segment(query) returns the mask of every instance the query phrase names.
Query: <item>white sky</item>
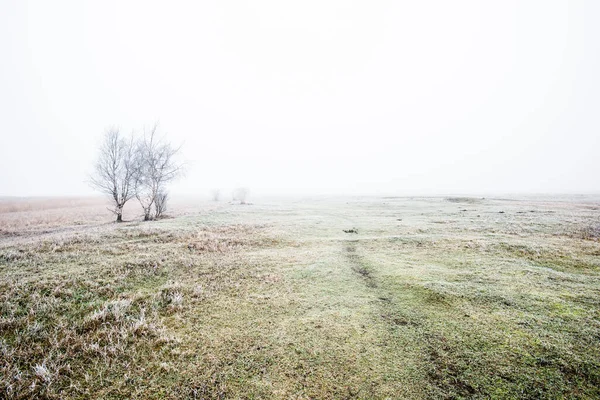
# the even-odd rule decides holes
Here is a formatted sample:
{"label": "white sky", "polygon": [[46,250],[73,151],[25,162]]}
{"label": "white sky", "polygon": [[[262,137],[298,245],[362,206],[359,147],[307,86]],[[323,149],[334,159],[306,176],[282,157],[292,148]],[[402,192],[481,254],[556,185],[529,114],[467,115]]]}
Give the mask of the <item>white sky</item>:
{"label": "white sky", "polygon": [[171,188],[176,193],[203,193],[214,187],[249,186],[254,193],[350,193],[391,194],[521,192],[600,192],[600,1],[189,1],[0,1],[0,195],[74,195],[94,193],[85,182],[104,128],[117,124],[125,133],[157,121],[175,144],[183,143],[184,157],[189,163],[187,176]]}

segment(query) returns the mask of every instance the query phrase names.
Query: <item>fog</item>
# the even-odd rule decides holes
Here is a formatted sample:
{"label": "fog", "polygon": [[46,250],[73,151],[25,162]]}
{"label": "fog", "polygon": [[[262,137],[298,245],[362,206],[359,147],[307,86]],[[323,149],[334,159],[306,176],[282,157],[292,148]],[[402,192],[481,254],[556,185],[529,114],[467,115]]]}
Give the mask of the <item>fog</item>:
{"label": "fog", "polygon": [[600,192],[600,23],[600,1],[429,1],[178,2],[4,1],[0,5],[0,195],[93,195],[87,181],[104,129],[115,124],[127,133],[159,121],[161,129],[174,144],[181,144],[188,174],[172,186],[173,194],[208,194],[211,188],[249,187],[253,194],[326,194],[579,193]]}

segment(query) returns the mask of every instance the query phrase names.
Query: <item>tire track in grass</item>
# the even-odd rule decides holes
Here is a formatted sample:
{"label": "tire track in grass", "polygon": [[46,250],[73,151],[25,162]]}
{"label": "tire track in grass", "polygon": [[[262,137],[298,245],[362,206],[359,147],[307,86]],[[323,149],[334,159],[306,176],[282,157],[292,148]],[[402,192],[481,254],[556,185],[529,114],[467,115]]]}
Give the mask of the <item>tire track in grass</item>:
{"label": "tire track in grass", "polygon": [[436,331],[431,324],[427,322],[427,316],[418,309],[419,303],[410,303],[400,306],[401,299],[385,288],[384,282],[378,282],[373,269],[365,258],[359,253],[360,239],[345,240],[343,250],[352,271],[363,281],[366,287],[375,292],[379,302],[377,312],[388,328],[387,340],[390,351],[406,351],[406,347],[398,346],[396,340],[413,345],[411,349],[420,360],[426,380],[425,389],[429,397],[444,398],[471,397],[478,394],[476,388],[463,378],[462,366],[455,359],[456,355],[442,333]]}
{"label": "tire track in grass", "polygon": [[380,303],[379,308],[381,317],[393,326],[404,326],[408,325],[417,326],[421,323],[398,311],[396,306],[394,305],[393,296],[378,283],[374,273],[373,269],[361,254],[357,250],[360,244],[360,239],[344,240],[344,254],[352,270],[364,283],[367,287],[375,292],[377,299]]}
{"label": "tire track in grass", "polygon": [[[362,280],[367,289],[375,294],[378,301],[375,310],[374,321],[382,321],[387,327],[387,332],[382,337],[391,357],[408,352],[416,358],[421,366],[421,373],[418,377],[422,379],[420,391],[428,398],[455,398],[472,397],[478,394],[477,390],[463,377],[463,366],[456,360],[457,354],[448,344],[444,335],[436,329],[432,323],[427,321],[427,313],[422,310],[420,303],[409,299],[414,295],[418,298],[423,294],[419,292],[408,294],[408,299],[397,295],[387,288],[385,282],[377,278],[376,272],[371,264],[360,252],[362,240],[373,240],[373,237],[359,237],[359,238],[342,240],[342,246],[343,254],[352,270],[358,278]],[[350,226],[357,226],[350,218],[336,214],[329,215],[343,221]],[[397,369],[399,365],[393,362],[390,366]],[[408,291],[415,290],[408,286]]]}
{"label": "tire track in grass", "polygon": [[370,288],[377,288],[377,285],[374,278],[373,278],[371,269],[367,267],[366,263],[364,261],[361,256],[357,253],[356,248],[359,241],[357,240],[350,240],[346,241],[346,245],[344,249],[344,253],[350,264],[351,265],[351,269],[361,277],[365,283],[366,286]]}
{"label": "tire track in grass", "polygon": [[[422,352],[417,340],[418,336],[415,332],[417,326],[398,310],[394,300],[377,274],[377,266],[372,264],[366,259],[361,250],[363,243],[360,238],[355,237],[339,241],[341,260],[340,265],[359,288],[356,295],[360,297],[364,303],[359,308],[368,310],[362,317],[362,329],[370,334],[366,335],[369,339],[361,344],[368,349],[370,356],[362,361],[367,371],[372,371],[369,379],[380,388],[380,392],[375,391],[365,398],[379,398],[375,393],[379,393],[382,398],[406,398],[415,399],[426,398],[428,382],[426,375],[421,367]],[[371,373],[367,372],[366,377]]]}

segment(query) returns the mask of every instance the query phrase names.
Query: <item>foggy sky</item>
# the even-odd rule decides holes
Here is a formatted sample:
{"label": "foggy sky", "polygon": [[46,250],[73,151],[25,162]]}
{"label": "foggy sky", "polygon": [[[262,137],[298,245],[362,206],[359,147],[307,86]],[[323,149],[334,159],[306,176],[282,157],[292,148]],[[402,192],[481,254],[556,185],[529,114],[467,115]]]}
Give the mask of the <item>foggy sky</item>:
{"label": "foggy sky", "polygon": [[232,1],[228,2],[40,1],[0,1],[0,195],[85,195],[94,193],[86,183],[104,128],[116,124],[126,133],[157,121],[174,144],[182,144],[188,167],[187,176],[171,188],[175,193],[202,193],[216,187],[248,186],[254,193],[407,194],[515,192],[600,192],[600,1]]}

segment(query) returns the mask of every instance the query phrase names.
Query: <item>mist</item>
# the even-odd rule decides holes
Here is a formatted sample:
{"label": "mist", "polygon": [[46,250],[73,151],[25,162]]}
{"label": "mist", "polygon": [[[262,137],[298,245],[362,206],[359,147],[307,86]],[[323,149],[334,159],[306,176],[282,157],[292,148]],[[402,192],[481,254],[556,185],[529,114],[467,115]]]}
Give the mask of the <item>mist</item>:
{"label": "mist", "polygon": [[247,2],[162,2],[4,1],[0,7],[0,103],[2,126],[0,153],[0,196],[93,195],[87,180],[105,128],[118,125],[122,132],[140,131],[158,121],[161,129],[181,150],[186,163],[186,175],[172,186],[173,194],[208,194],[214,188],[249,187],[253,195],[340,194],[542,193],[599,193],[600,105],[600,3],[595,1],[409,2],[310,1],[292,4],[273,1]]}

